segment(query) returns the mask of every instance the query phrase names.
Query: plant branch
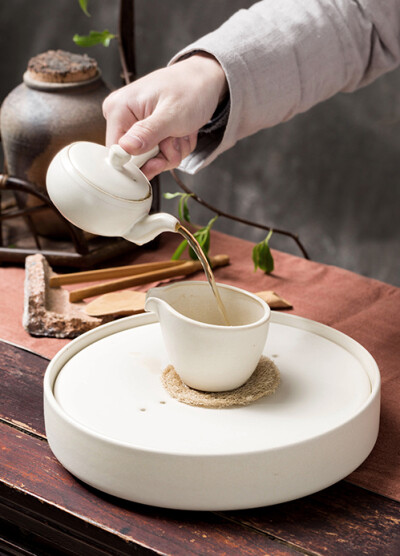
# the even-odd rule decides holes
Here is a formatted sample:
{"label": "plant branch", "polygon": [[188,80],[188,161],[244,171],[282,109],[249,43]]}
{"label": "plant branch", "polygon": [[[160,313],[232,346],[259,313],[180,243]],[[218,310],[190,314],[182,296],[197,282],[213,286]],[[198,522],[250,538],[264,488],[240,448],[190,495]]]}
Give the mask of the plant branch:
{"label": "plant branch", "polygon": [[[273,228],[262,224],[261,224],[224,212],[205,201],[195,193],[179,178],[174,170],[171,170],[170,173],[178,185],[185,193],[189,194],[200,204],[204,206],[218,215],[238,222],[247,225],[268,231],[269,231]],[[305,248],[296,234],[286,230],[279,229],[274,227],[273,232],[289,237],[294,240],[305,258],[308,259],[310,258]]]}
{"label": "plant branch", "polygon": [[135,39],[134,34],[134,0],[120,0],[118,36],[117,38],[118,42],[119,55],[124,79],[126,85],[135,80],[136,76],[135,57],[135,52],[134,43]]}
{"label": "plant branch", "polygon": [[124,51],[121,40],[119,33],[117,37],[119,53],[122,70],[123,80],[124,78],[125,85],[128,85],[131,81],[130,75],[128,70],[127,67],[125,58]]}

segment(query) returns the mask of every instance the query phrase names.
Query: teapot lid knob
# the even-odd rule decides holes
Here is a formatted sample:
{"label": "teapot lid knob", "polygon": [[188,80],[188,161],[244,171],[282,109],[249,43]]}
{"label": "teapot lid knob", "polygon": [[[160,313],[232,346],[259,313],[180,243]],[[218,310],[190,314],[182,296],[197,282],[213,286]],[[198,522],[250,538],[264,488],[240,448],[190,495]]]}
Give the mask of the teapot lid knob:
{"label": "teapot lid knob", "polygon": [[111,165],[113,167],[118,170],[121,170],[126,163],[131,159],[131,155],[128,153],[117,144],[115,144],[110,147],[108,156],[107,160]]}

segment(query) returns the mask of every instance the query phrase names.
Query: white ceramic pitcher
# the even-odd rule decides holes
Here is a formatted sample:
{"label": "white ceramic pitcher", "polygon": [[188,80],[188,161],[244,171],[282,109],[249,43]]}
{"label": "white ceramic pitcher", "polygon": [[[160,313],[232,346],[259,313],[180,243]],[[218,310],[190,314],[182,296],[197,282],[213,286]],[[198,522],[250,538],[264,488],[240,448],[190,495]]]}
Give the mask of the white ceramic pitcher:
{"label": "white ceramic pitcher", "polygon": [[187,281],[150,289],[146,294],[145,310],[155,312],[158,316],[167,353],[172,364],[184,383],[195,389],[215,392],[235,389],[245,383],[254,371],[264,350],[267,338],[270,318],[270,308],[262,299],[255,295],[235,287],[221,284],[217,286],[228,315],[231,326],[223,325],[211,288],[208,283],[203,281]]}
{"label": "white ceramic pitcher", "polygon": [[152,202],[152,188],[147,178],[139,169],[144,163],[159,152],[158,147],[143,155],[131,156],[118,145],[114,145],[108,148],[98,144],[83,141],[73,143],[63,148],[53,159],[48,169],[46,179],[47,190],[52,201],[64,217],[76,226],[88,232],[98,235],[115,237],[119,236],[140,245],[149,241],[162,232],[167,231],[175,231],[179,221],[171,215],[164,213],[149,214]]}

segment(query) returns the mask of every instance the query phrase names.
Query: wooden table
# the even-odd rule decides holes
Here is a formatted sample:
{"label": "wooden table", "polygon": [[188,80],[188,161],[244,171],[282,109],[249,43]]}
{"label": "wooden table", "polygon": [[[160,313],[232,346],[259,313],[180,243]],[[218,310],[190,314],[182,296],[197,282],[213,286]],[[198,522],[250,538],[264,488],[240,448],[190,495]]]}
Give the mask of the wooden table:
{"label": "wooden table", "polygon": [[0,342],[0,360],[1,408],[0,431],[1,437],[0,504],[1,530],[0,549],[6,554],[75,554],[79,555],[160,554],[184,555],[195,554],[236,555],[330,554],[355,554],[398,555],[400,548],[400,503],[343,481],[321,492],[290,503],[253,510],[229,512],[185,512],[160,509],[122,501],[94,490],[75,479],[55,459],[46,441],[42,409],[42,381],[48,359],[6,342]]}
{"label": "wooden table", "polygon": [[[379,493],[383,483],[382,460],[391,459],[383,492],[395,493],[398,483],[395,470],[398,453],[398,405],[391,381],[397,370],[396,361],[382,356],[396,346],[396,311],[390,308],[400,292],[380,283],[369,281],[365,283],[369,296],[374,296],[374,306],[366,308],[368,318],[382,313],[382,328],[376,323],[372,334],[356,320],[366,304],[360,293],[365,280],[350,273],[281,254],[276,255],[277,273],[270,278],[254,274],[247,259],[251,244],[238,243],[231,252],[233,265],[221,270],[217,278],[222,282],[237,283],[237,275],[252,281],[249,290],[275,289],[294,303],[297,314],[325,322],[353,335],[370,349],[389,377],[384,393],[382,432],[366,473],[353,476],[323,491],[293,502],[251,510],[223,512],[184,512],[149,507],[117,499],[88,487],[69,474],[54,457],[47,443],[43,421],[42,382],[49,358],[0,339],[0,554],[71,555],[169,554],[174,555],[240,555],[327,554],[331,555],[368,554],[387,556],[400,554],[400,502]],[[228,252],[222,236],[216,236],[217,252]],[[32,349],[40,347],[40,338],[29,344]],[[13,286],[19,281],[17,273],[12,272]],[[393,447],[385,453],[385,446],[393,439]],[[3,322],[2,337],[7,337],[7,327]],[[330,291],[329,298],[320,297],[325,290]],[[350,302],[355,309],[346,311]],[[333,279],[335,289],[329,286]],[[378,311],[379,304],[386,309]]]}

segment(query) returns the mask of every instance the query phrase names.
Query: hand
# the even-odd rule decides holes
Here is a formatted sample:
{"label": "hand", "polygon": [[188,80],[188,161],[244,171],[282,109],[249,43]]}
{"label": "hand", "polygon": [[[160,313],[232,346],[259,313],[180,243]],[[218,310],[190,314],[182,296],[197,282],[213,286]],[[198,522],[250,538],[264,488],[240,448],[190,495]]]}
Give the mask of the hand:
{"label": "hand", "polygon": [[145,164],[141,169],[149,179],[163,171],[177,167],[183,159],[195,149],[198,130],[208,122],[227,90],[226,76],[222,68],[214,57],[205,53],[200,53],[162,69],[155,71],[140,79],[110,94],[104,101],[103,112],[107,121],[106,146],[118,143],[130,154],[137,155],[148,151],[158,144],[161,152]]}

